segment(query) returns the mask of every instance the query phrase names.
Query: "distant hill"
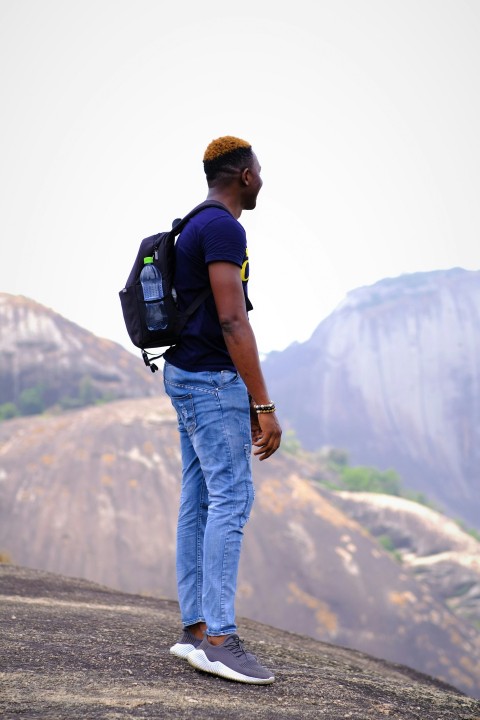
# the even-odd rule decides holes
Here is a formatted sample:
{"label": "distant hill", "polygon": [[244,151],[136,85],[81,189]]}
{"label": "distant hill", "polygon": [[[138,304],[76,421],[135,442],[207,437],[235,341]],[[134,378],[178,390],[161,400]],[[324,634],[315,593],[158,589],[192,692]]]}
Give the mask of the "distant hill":
{"label": "distant hill", "polygon": [[[167,397],[126,400],[58,415],[14,419],[0,423],[0,550],[17,564],[83,577],[127,591],[144,592],[176,598],[174,561],[176,520],[180,482],[180,457],[175,415]],[[469,694],[480,696],[480,632],[451,612],[429,587],[421,583],[354,520],[335,506],[335,496],[308,479],[311,467],[279,452],[265,463],[253,462],[257,498],[246,532],[240,575],[237,610],[241,615],[282,628],[405,664],[455,685]]]}
{"label": "distant hill", "polygon": [[480,542],[467,534],[455,523],[429,508],[402,498],[370,493],[336,492],[335,497],[336,504],[371,533],[387,549],[399,559],[405,569],[409,569],[417,578],[428,585],[435,596],[441,598],[457,615],[466,619],[480,631]]}
{"label": "distant hill", "polygon": [[310,450],[328,445],[349,451],[351,463],[393,469],[399,472],[408,487],[424,493],[453,516],[457,516],[476,528],[480,525],[480,273],[458,269],[405,275],[352,291],[338,308],[318,326],[310,340],[269,355],[263,363],[269,389],[285,425],[294,429],[302,443]]}
{"label": "distant hill", "polygon": [[158,379],[152,375],[142,363],[140,356],[136,357],[117,344],[105,339],[101,339],[51,310],[25,297],[0,293],[0,419],[18,414],[29,415],[38,413],[48,409],[67,409],[129,397],[142,397],[156,394],[161,386]]}

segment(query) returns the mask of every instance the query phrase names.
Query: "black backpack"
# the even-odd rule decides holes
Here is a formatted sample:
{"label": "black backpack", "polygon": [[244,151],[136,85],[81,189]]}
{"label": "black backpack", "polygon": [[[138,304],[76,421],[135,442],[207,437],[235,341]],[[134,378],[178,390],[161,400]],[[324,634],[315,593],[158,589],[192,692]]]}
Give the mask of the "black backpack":
{"label": "black backpack", "polygon": [[[201,293],[183,313],[179,311],[172,291],[175,271],[175,239],[192,217],[206,208],[215,207],[229,211],[222,203],[207,200],[197,206],[181,219],[174,222],[171,230],[148,237],[142,240],[136,259],[125,286],[119,293],[125,324],[132,343],[141,350],[144,363],[154,372],[159,368],[152,362],[165,354],[155,355],[147,352],[147,348],[171,347],[179,341],[182,330],[188,319],[211,293],[210,287]],[[147,327],[145,313],[145,305],[140,278],[144,257],[154,257],[153,263],[161,273],[164,297],[163,301],[167,319],[167,325],[165,329],[151,331]]]}

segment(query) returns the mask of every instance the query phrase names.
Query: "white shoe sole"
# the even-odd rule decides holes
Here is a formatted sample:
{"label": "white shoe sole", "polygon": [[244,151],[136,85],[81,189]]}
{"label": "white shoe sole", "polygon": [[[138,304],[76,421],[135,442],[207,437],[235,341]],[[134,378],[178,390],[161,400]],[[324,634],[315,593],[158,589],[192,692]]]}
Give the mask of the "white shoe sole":
{"label": "white shoe sole", "polygon": [[170,648],[170,653],[180,658],[186,658],[190,652],[192,652],[196,648],[190,644],[181,643],[177,643]]}
{"label": "white shoe sole", "polygon": [[187,660],[195,669],[210,673],[230,680],[252,684],[269,684],[273,683],[275,679],[273,675],[267,678],[258,678],[245,675],[236,671],[219,661],[211,662],[207,657],[204,651],[198,649],[188,654]]}

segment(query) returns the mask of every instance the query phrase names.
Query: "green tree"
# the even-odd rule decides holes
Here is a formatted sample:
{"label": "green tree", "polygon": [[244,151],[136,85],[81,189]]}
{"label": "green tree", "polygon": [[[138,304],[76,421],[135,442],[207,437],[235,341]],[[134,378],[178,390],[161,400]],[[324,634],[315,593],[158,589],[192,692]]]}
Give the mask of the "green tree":
{"label": "green tree", "polygon": [[361,466],[353,467],[346,466],[341,469],[341,480],[345,488],[351,491],[359,491],[382,493],[400,496],[402,493],[402,487],[399,475],[393,470],[380,471],[374,468]]}
{"label": "green tree", "polygon": [[338,469],[348,466],[349,456],[348,451],[338,448],[332,448],[327,449],[326,455],[326,459],[332,468]]}
{"label": "green tree", "polygon": [[38,384],[37,386],[25,389],[20,393],[19,402],[20,413],[23,415],[32,415],[42,413],[44,409],[43,388]]}
{"label": "green tree", "polygon": [[7,420],[16,417],[20,414],[18,409],[16,405],[12,402],[8,402],[0,405],[0,421]]}
{"label": "green tree", "polygon": [[93,384],[92,379],[90,375],[84,375],[79,382],[78,393],[79,404],[82,406],[85,406],[93,404],[99,399],[99,393]]}
{"label": "green tree", "polygon": [[293,429],[288,429],[283,435],[282,440],[281,447],[284,452],[295,456],[299,454],[302,450],[302,445]]}

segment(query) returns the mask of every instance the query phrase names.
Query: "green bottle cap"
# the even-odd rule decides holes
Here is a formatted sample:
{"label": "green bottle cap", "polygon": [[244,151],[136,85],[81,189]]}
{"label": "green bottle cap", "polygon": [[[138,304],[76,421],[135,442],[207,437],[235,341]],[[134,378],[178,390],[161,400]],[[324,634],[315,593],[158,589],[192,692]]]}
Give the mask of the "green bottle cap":
{"label": "green bottle cap", "polygon": [[152,257],[144,257],[144,264],[149,264],[153,263],[154,257],[153,259],[153,255]]}

